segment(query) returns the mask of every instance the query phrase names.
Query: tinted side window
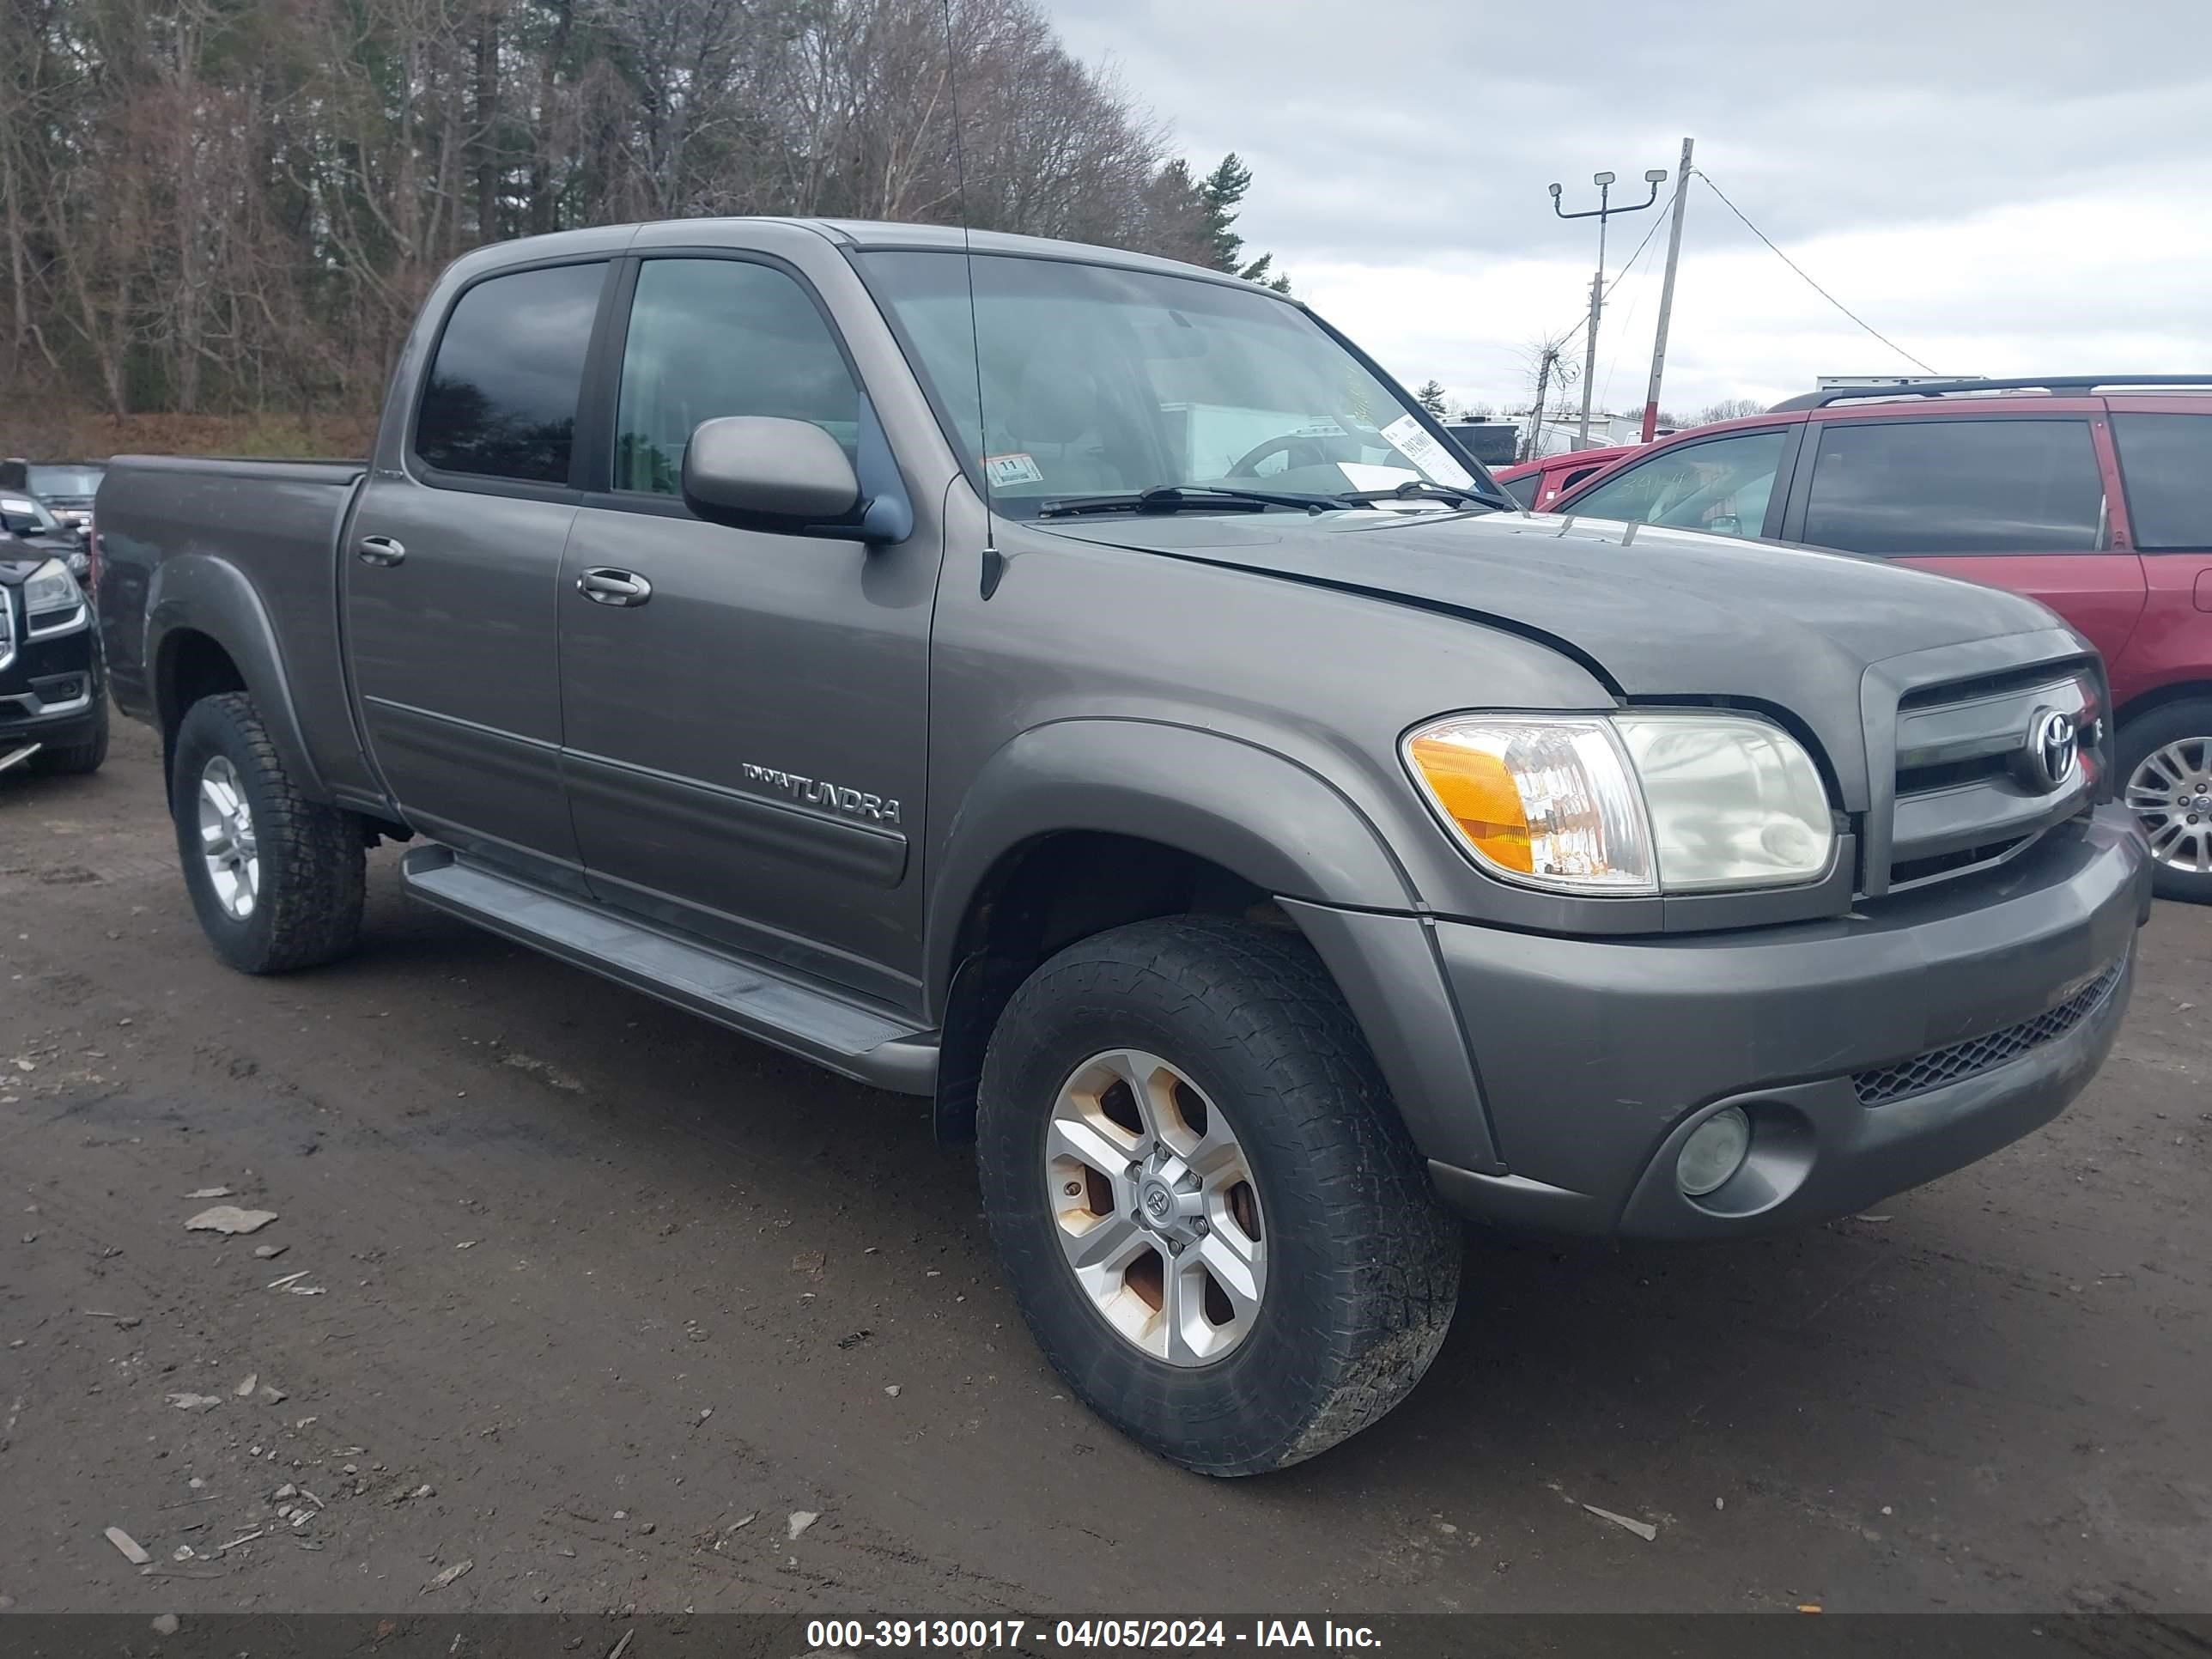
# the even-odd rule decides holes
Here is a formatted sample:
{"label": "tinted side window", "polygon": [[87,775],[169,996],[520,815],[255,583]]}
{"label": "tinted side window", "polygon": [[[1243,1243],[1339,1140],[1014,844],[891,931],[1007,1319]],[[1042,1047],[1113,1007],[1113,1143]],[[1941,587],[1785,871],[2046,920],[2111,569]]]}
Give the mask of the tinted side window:
{"label": "tinted side window", "polygon": [[1802,539],[1814,544],[1875,555],[2093,550],[2100,544],[2102,484],[2087,422],[2053,420],[1927,420],[1907,422],[1821,422]]}
{"label": "tinted side window", "polygon": [[585,362],[606,265],[595,263],[529,270],[487,279],[466,291],[453,308],[438,346],[418,413],[414,451],[424,463],[442,471],[566,485]]}
{"label": "tinted side window", "polygon": [[771,416],[809,422],[827,430],[853,457],[857,448],[860,392],[821,313],[794,278],[769,265],[734,260],[668,258],[647,261],[640,269],[623,359],[615,452],[616,489],[678,495],[683,457],[693,429],[706,420],[732,416]]}
{"label": "tinted side window", "polygon": [[1541,472],[1533,472],[1522,477],[1506,483],[1502,486],[1510,495],[1524,507],[1534,507],[1535,501],[1536,493],[1543,480]]}
{"label": "tinted side window", "polygon": [[1576,515],[1639,522],[1736,536],[1760,535],[1786,438],[1784,429],[1774,428],[1674,447],[1603,478],[1565,508]]}
{"label": "tinted side window", "polygon": [[2212,547],[2212,411],[2203,416],[2180,414],[2117,414],[2112,422],[2136,547],[2146,550]]}

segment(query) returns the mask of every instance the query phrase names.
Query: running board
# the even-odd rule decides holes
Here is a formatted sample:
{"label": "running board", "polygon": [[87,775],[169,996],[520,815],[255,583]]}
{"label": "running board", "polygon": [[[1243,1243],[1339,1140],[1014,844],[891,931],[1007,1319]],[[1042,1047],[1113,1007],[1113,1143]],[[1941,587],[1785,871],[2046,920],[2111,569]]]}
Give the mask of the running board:
{"label": "running board", "polygon": [[407,851],[401,864],[404,884],[413,896],[441,910],[868,1085],[903,1094],[933,1094],[939,1050],[936,1033],[905,1024],[891,1014],[817,989],[778,968],[672,937],[597,905],[556,895],[466,861],[442,846],[425,845]]}

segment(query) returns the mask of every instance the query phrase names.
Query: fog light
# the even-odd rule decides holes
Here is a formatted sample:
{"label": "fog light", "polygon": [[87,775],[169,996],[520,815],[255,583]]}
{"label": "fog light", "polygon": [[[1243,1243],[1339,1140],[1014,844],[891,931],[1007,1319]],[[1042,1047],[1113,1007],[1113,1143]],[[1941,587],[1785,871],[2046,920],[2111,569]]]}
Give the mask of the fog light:
{"label": "fog light", "polygon": [[1750,1146],[1750,1129],[1747,1116],[1741,1108],[1730,1107],[1716,1113],[1698,1126],[1684,1143],[1677,1161],[1678,1183],[1685,1194],[1697,1198],[1711,1193],[1727,1182],[1741,1169]]}

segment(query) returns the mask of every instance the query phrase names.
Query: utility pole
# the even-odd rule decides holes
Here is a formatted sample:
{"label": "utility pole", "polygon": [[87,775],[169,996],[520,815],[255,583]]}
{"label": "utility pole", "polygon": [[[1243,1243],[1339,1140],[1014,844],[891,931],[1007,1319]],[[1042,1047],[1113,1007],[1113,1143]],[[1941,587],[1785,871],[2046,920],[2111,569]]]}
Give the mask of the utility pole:
{"label": "utility pole", "polygon": [[1692,174],[1692,138],[1684,137],[1678,168],[1668,250],[1656,333],[1651,368],[1643,418],[1640,441],[1649,444],[1656,433],[1662,382],[1689,182]]}
{"label": "utility pole", "polygon": [[1589,447],[1594,387],[1597,338],[1603,300],[1602,289],[1606,234],[1604,217],[1601,214],[1598,269],[1592,280],[1589,317],[1586,327],[1586,348],[1583,381],[1583,388],[1577,440],[1577,447]]}
{"label": "utility pole", "polygon": [[1562,187],[1556,182],[1548,186],[1557,216],[1564,220],[1597,217],[1600,222],[1599,261],[1592,284],[1581,417],[1577,447],[1588,447],[1597,339],[1603,301],[1606,233],[1609,216],[1641,210],[1656,204],[1658,185],[1668,177],[1664,169],[1652,169],[1643,176],[1650,188],[1645,202],[1615,210],[1609,204],[1609,191],[1617,176],[1610,171],[1594,173],[1592,181],[1601,191],[1599,209],[1568,214],[1560,204]]}
{"label": "utility pole", "polygon": [[1524,461],[1538,459],[1541,439],[1543,417],[1551,373],[1558,356],[1557,346],[1546,343],[1540,351],[1534,404],[1532,408],[1528,438],[1524,451],[1520,459]]}

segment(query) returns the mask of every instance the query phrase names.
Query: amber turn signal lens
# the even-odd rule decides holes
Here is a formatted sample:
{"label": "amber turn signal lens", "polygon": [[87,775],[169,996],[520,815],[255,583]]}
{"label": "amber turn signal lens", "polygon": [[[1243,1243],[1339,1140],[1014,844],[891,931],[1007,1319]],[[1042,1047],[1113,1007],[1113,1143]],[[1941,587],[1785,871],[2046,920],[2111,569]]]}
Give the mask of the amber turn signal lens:
{"label": "amber turn signal lens", "polygon": [[1474,848],[1494,865],[1522,873],[1531,873],[1534,867],[1528,820],[1520,790],[1498,753],[1466,747],[1433,732],[1414,737],[1407,748],[1416,769],[1428,784],[1439,806]]}
{"label": "amber turn signal lens", "polygon": [[1405,740],[1405,760],[1437,810],[1475,859],[1504,878],[1565,890],[1631,893],[1656,891],[1648,829],[1629,764],[1609,722],[1602,717],[1500,714],[1446,719],[1414,731]]}

